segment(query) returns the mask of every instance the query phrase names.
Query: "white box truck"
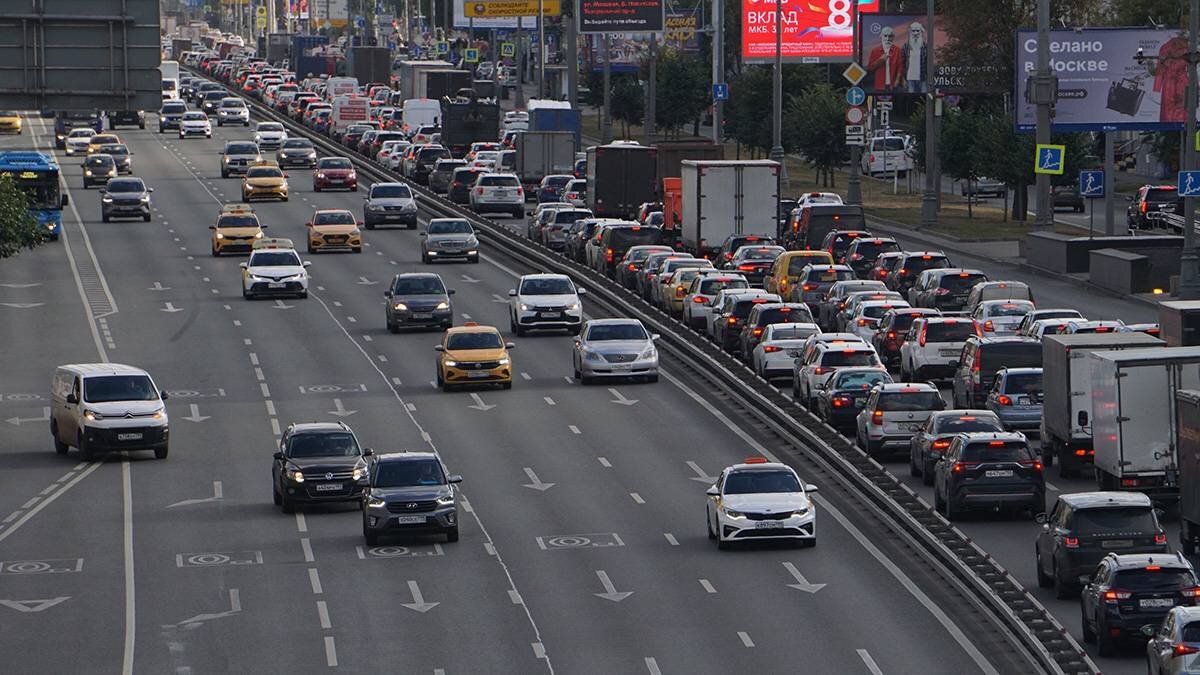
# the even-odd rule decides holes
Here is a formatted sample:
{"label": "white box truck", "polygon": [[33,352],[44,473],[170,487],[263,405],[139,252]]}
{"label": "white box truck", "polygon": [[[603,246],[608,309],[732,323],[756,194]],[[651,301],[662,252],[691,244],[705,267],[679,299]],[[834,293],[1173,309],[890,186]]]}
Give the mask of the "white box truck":
{"label": "white box truck", "polygon": [[742,233],[771,234],[775,233],[779,195],[779,164],[769,160],[682,160],[681,165],[681,210],[682,214],[681,243],[684,249],[696,255],[711,258],[729,235]]}
{"label": "white box truck", "polygon": [[1092,465],[1093,447],[1092,426],[1088,421],[1092,416],[1092,360],[1088,358],[1089,353],[1165,346],[1164,341],[1142,333],[1124,332],[1065,335],[1048,335],[1043,338],[1043,417],[1039,432],[1044,465],[1051,466],[1057,460],[1061,477],[1071,477],[1081,469]]}
{"label": "white box truck", "polygon": [[1102,490],[1131,490],[1146,493],[1158,504],[1172,506],[1179,498],[1177,453],[1175,448],[1177,419],[1176,392],[1182,389],[1200,389],[1200,347],[1157,347],[1091,354],[1093,375],[1092,395],[1094,459],[1098,487]]}
{"label": "white box truck", "polygon": [[575,137],[571,131],[524,131],[516,134],[515,144],[516,154],[516,172],[526,191],[526,199],[537,199],[536,190],[545,176],[557,174],[573,174],[575,158]]}

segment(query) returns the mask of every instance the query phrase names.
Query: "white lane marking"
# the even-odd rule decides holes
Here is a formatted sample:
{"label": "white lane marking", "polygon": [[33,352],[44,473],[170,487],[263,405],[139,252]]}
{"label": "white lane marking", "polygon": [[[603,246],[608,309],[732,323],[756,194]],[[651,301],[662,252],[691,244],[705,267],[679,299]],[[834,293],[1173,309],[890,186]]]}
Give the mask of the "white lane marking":
{"label": "white lane marking", "polygon": [[710,581],[706,579],[699,579],[699,583],[706,592],[706,593],[713,594],[717,593],[716,589],[715,589]]}
{"label": "white lane marking", "polygon": [[319,595],[323,594],[323,591],[321,583],[319,579],[318,570],[315,568],[308,568],[308,574],[312,591],[315,595]]}
{"label": "white lane marking", "polygon": [[10,522],[20,516],[23,512],[23,510],[18,510],[13,512],[6,516],[2,522],[6,524]]}
{"label": "white lane marking", "polygon": [[26,502],[22,505],[22,509],[28,509],[38,502],[38,497],[33,497]]}
{"label": "white lane marking", "polygon": [[543,397],[547,405],[551,406],[555,406],[556,404],[554,400],[550,397],[548,396],[544,396],[546,397]]}
{"label": "white lane marking", "polygon": [[415,404],[411,403],[406,403],[405,408],[410,412],[415,412],[416,408]]}
{"label": "white lane marking", "polygon": [[296,512],[295,516],[296,524],[298,532],[302,533],[306,533],[308,530],[305,517],[303,513]]}
{"label": "white lane marking", "polygon": [[136,625],[134,564],[133,555],[133,540],[131,470],[128,458],[122,464],[123,518],[124,541],[125,623],[123,675],[132,675],[133,671]]}
{"label": "white lane marking", "polygon": [[608,468],[612,468],[612,466],[608,459],[604,457],[598,457],[597,460],[603,467]]}
{"label": "white lane marking", "polygon": [[333,636],[326,636],[324,639],[324,644],[327,662],[327,666],[332,667],[336,667],[338,663],[336,652],[335,640]]}
{"label": "white lane marking", "polygon": [[321,629],[328,629],[332,628],[326,601],[322,600],[316,601]]}
{"label": "white lane marking", "polygon": [[857,649],[856,651],[872,675],[883,675],[883,672],[866,649]]}
{"label": "white lane marking", "polygon": [[240,327],[242,324],[240,320],[233,320],[232,322],[235,327]]}
{"label": "white lane marking", "polygon": [[40,496],[44,496],[51,491],[57,488],[57,480],[56,483],[52,483],[42,490],[39,494]]}
{"label": "white lane marking", "polygon": [[573,384],[575,380],[572,376],[564,376],[564,380],[569,384]]}
{"label": "white lane marking", "polygon": [[532,377],[526,372],[522,372],[520,373],[522,378],[527,381],[532,380]]}
{"label": "white lane marking", "polygon": [[27,502],[21,509],[29,509],[35,502],[37,506],[28,511],[18,520],[2,532],[0,532],[0,542],[3,541],[39,512],[79,482],[102,466],[102,462],[92,462],[86,469],[69,482],[63,485],[61,489],[40,501],[35,497]]}
{"label": "white lane marking", "polygon": [[367,342],[373,342],[373,340],[372,336],[365,334],[362,337],[363,340]]}
{"label": "white lane marking", "polygon": [[281,436],[281,428],[279,422],[277,418],[272,417],[270,420],[272,429],[273,436]]}
{"label": "white lane marking", "polygon": [[581,434],[581,430],[575,425],[568,425],[569,430],[574,434],[578,435]]}
{"label": "white lane marking", "polygon": [[520,595],[519,592],[514,589],[509,589],[508,594],[513,605],[519,605],[523,603],[523,600]]}
{"label": "white lane marking", "polygon": [[644,660],[647,670],[650,675],[662,675],[662,671],[660,670],[656,660],[654,657],[646,657]]}
{"label": "white lane marking", "polygon": [[261,368],[256,367],[254,370],[256,378],[261,382],[265,380],[265,376]]}
{"label": "white lane marking", "polygon": [[536,658],[541,659],[546,658],[546,651],[543,642],[535,642],[530,644],[531,645]]}
{"label": "white lane marking", "polygon": [[302,551],[304,556],[305,562],[313,562],[315,561],[309,537],[304,537],[300,539]]}
{"label": "white lane marking", "polygon": [[268,386],[264,381],[260,385],[260,389],[264,398],[269,398],[271,395]]}
{"label": "white lane marking", "polygon": [[634,492],[629,494],[635,502],[639,504],[644,504],[645,502],[643,498],[638,494],[638,493]]}
{"label": "white lane marking", "polygon": [[267,411],[269,416],[276,416],[276,410],[273,401],[269,399],[265,401]]}
{"label": "white lane marking", "polygon": [[386,356],[382,354],[377,355],[377,357],[380,362],[387,362],[388,360]]}
{"label": "white lane marking", "polygon": [[755,645],[748,634],[743,631],[739,631],[737,634],[739,638],[742,642],[745,647],[750,648],[754,647]]}
{"label": "white lane marking", "polygon": [[336,307],[342,307],[342,303],[339,301],[333,301],[332,304]]}
{"label": "white lane marking", "polygon": [[484,548],[488,555],[492,556],[496,556],[495,546],[490,542],[484,542]]}
{"label": "white lane marking", "polygon": [[248,354],[250,362],[254,367],[260,365],[259,359],[256,353],[252,352]]}
{"label": "white lane marking", "polygon": [[351,316],[346,316],[347,320],[351,323],[356,323],[357,321],[355,317]]}
{"label": "white lane marking", "polygon": [[675,536],[671,533],[664,533],[664,537],[669,544],[673,546],[678,546],[679,543]]}

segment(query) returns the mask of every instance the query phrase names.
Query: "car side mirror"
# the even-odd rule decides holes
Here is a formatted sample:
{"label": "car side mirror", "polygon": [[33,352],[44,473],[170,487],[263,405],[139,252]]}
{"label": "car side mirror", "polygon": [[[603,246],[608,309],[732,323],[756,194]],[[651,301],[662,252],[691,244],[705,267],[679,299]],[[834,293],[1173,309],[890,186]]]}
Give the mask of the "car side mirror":
{"label": "car side mirror", "polygon": [[309,227],[309,228],[313,227],[313,223],[311,222],[306,222],[305,225],[305,227]]}
{"label": "car side mirror", "polygon": [[1083,427],[1088,426],[1088,415],[1087,411],[1080,410],[1077,417],[1078,426]]}
{"label": "car side mirror", "polygon": [[814,484],[805,484],[804,488],[805,492],[815,492],[819,491],[819,487]]}
{"label": "car side mirror", "polygon": [[261,224],[263,225],[260,225],[260,229],[267,229],[271,226],[265,224]]}
{"label": "car side mirror", "polygon": [[285,173],[283,175],[284,178],[289,178],[289,174]]}
{"label": "car side mirror", "polygon": [[366,448],[362,451],[363,456],[372,456],[375,454],[372,448]]}
{"label": "car side mirror", "polygon": [[504,347],[508,350],[512,350],[516,348],[516,344],[512,342],[506,342]]}
{"label": "car side mirror", "polygon": [[393,291],[391,290],[387,290],[383,292],[383,296],[386,298],[392,298],[393,296]]}
{"label": "car side mirror", "polygon": [[364,224],[363,221],[359,220],[356,220],[356,226],[361,226]]}
{"label": "car side mirror", "polygon": [[166,400],[170,398],[168,392],[164,390],[160,390],[160,392],[159,392],[161,400]]}
{"label": "car side mirror", "polygon": [[707,496],[718,496],[719,492],[716,486],[714,485],[707,488],[706,493]]}
{"label": "car side mirror", "polygon": [[217,229],[215,226],[211,225],[207,228],[211,230],[215,230]]}
{"label": "car side mirror", "polygon": [[147,192],[154,192],[154,188],[153,187],[149,187],[148,189],[147,187]]}
{"label": "car side mirror", "polygon": [[587,294],[587,290],[583,288],[577,288],[577,295],[583,295]]}
{"label": "car side mirror", "polygon": [[419,233],[420,238],[421,237],[426,237],[428,233],[425,231],[423,231]]}
{"label": "car side mirror", "polygon": [[508,296],[511,297],[516,297],[518,292],[514,289],[510,289],[508,292]]}
{"label": "car side mirror", "polygon": [[460,475],[454,474],[456,475],[451,475],[447,477],[447,482],[451,484],[461,483],[463,481],[463,477]]}
{"label": "car side mirror", "polygon": [[1044,513],[1039,513],[1035,515],[1034,519],[1036,523],[1043,524],[1047,523],[1047,518],[1048,518],[1047,514],[1043,512]]}
{"label": "car side mirror", "polygon": [[246,269],[248,268],[248,264],[245,262],[242,262],[238,264],[241,269]]}
{"label": "car side mirror", "polygon": [[303,267],[307,268],[311,266],[313,262],[309,261],[304,261],[302,264]]}
{"label": "car side mirror", "polygon": [[72,393],[67,395],[65,400],[67,404],[75,405],[79,403],[78,399],[75,394]]}
{"label": "car side mirror", "polygon": [[447,291],[447,295],[453,295],[456,293],[455,289],[448,289]]}
{"label": "car side mirror", "polygon": [[658,341],[661,337],[661,335],[657,333],[655,333],[650,336],[652,341]]}
{"label": "car side mirror", "polygon": [[435,351],[442,352],[444,351],[444,346],[440,344],[434,346]]}

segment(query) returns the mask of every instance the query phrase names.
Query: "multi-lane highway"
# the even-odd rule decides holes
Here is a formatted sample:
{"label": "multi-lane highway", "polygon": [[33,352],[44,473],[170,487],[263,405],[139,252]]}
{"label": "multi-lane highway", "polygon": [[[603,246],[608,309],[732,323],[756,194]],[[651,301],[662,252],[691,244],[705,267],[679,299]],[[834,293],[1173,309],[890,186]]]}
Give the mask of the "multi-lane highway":
{"label": "multi-lane highway", "polygon": [[[356,672],[665,672],[1029,672],[1029,668],[990,620],[921,566],[920,559],[830,483],[818,494],[820,546],[810,549],[766,545],[718,553],[703,531],[704,488],[723,466],[773,451],[685,372],[668,370],[657,385],[582,386],[571,381],[569,338],[552,334],[517,339],[515,388],[446,394],[433,387],[436,333],[386,333],[381,288],[395,272],[422,269],[417,232],[369,230],[364,253],[313,256],[309,299],[247,302],[240,295],[238,258],[211,258],[208,228],[222,203],[238,201],[239,179],[220,179],[217,153],[225,140],[247,137],[243,128],[214,129],[214,139],[183,141],[148,130],[121,130],[138,174],[155,188],[153,222],[100,222],[99,194],[81,189],[78,162],[60,156],[72,203],[64,214],[64,239],[0,264],[0,336],[8,347],[0,390],[0,462],[0,643],[8,672],[311,672],[335,668]],[[368,549],[355,506],[316,508],[285,516],[271,502],[269,469],[281,429],[291,422],[340,419],[375,451],[435,449],[464,481],[462,540],[396,540]],[[45,417],[51,373],[58,364],[107,360],[145,367],[170,394],[172,453],[164,462],[147,453],[86,463],[54,454]],[[522,269],[492,252],[481,264],[436,266],[455,294],[456,318],[506,327],[507,292]],[[313,193],[306,172],[291,171],[292,201],[254,206],[271,234],[303,241],[306,217],[317,207],[361,209],[362,193]],[[982,521],[965,525],[1023,580],[1031,575],[1032,524]],[[5,140],[7,148],[53,145],[42,119],[30,119],[27,135]]]}

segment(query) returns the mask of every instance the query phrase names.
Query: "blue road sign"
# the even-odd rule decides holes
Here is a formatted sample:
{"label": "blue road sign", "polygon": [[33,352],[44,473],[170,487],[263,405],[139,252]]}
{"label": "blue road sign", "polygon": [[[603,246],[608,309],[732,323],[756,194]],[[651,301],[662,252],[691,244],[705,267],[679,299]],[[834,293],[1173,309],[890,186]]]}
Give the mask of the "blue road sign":
{"label": "blue road sign", "polygon": [[1038,144],[1036,147],[1036,153],[1034,169],[1035,174],[1049,174],[1062,175],[1064,172],[1064,166],[1065,146],[1061,145],[1045,144]]}
{"label": "blue road sign", "polygon": [[849,105],[854,106],[858,106],[864,104],[866,97],[865,92],[861,87],[855,86],[849,88],[846,93],[846,100]]}
{"label": "blue road sign", "polygon": [[725,101],[729,99],[729,85],[726,83],[714,83],[712,86],[712,96],[714,101]]}
{"label": "blue road sign", "polygon": [[1080,196],[1090,198],[1101,198],[1105,196],[1104,183],[1104,172],[1101,170],[1087,170],[1080,171],[1078,181],[1078,189]]}
{"label": "blue road sign", "polygon": [[1200,197],[1200,171],[1183,171],[1179,172],[1177,189],[1179,197]]}

